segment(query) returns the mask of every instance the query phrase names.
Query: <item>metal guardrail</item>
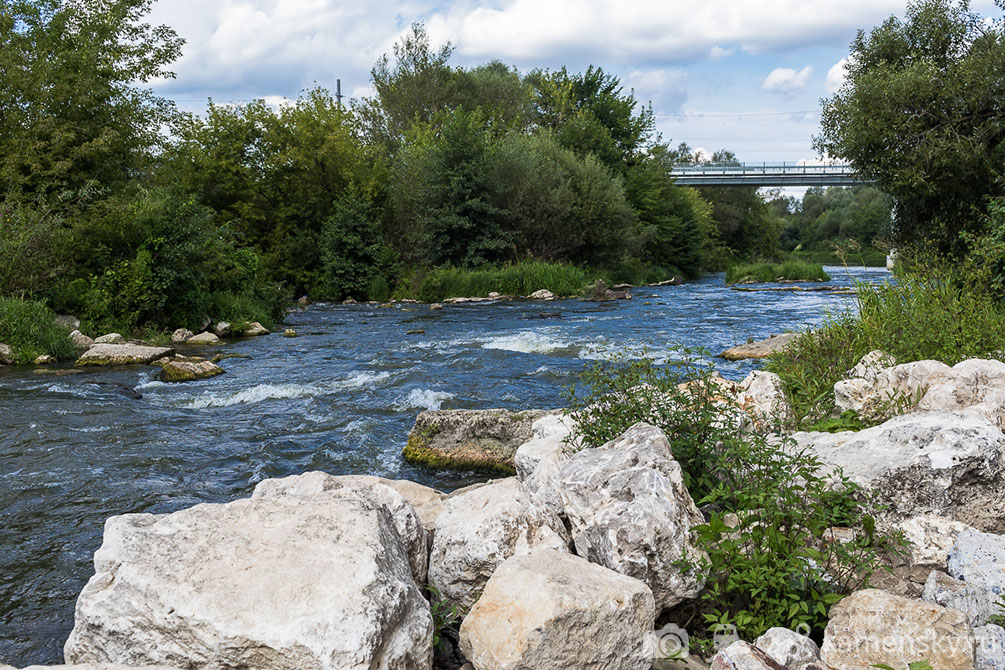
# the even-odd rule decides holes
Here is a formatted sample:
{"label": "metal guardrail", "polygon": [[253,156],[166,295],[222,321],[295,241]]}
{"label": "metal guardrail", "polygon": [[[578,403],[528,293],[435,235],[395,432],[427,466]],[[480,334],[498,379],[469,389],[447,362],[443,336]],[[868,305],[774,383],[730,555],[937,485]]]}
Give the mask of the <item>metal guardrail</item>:
{"label": "metal guardrail", "polygon": [[671,174],[679,185],[704,186],[799,186],[852,185],[870,182],[858,176],[850,165],[844,164],[811,165],[795,163],[763,163],[703,164],[684,164],[676,166]]}

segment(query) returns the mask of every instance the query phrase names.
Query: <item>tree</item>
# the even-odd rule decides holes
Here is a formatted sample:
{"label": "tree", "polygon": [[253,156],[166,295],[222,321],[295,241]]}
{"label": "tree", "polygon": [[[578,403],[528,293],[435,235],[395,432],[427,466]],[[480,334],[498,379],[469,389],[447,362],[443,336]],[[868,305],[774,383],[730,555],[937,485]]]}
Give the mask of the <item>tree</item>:
{"label": "tree", "polygon": [[160,128],[171,110],[169,103],[134,84],[174,75],[166,67],[179,56],[182,41],[169,27],[144,24],[141,18],[149,11],[152,0],[4,0],[0,5],[0,139],[0,192],[9,197],[13,195],[45,196],[94,184],[104,187],[115,186],[135,177],[161,139]]}
{"label": "tree", "polygon": [[1005,194],[1005,105],[1005,21],[989,22],[970,10],[967,0],[916,0],[908,5],[905,21],[892,17],[868,33],[861,30],[851,46],[846,82],[832,98],[823,101],[822,130],[814,145],[821,154],[849,160],[862,175],[871,178],[896,200],[895,241],[906,246],[932,240],[944,254],[963,251],[962,231],[981,231],[989,198]]}

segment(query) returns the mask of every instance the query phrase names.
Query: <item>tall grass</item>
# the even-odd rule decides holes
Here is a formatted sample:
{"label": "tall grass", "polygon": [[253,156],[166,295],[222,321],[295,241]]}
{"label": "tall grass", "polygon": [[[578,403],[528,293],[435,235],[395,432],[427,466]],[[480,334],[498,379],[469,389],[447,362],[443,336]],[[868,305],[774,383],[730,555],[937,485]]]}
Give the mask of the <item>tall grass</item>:
{"label": "tall grass", "polygon": [[75,358],[76,351],[69,337],[69,331],[55,324],[55,315],[44,303],[8,297],[0,299],[0,342],[11,347],[17,364],[31,364],[39,355],[48,354],[60,360]]}
{"label": "tall grass", "polygon": [[497,268],[472,270],[452,268],[442,268],[431,271],[412,292],[415,297],[424,301],[434,301],[454,297],[485,297],[493,291],[505,295],[528,295],[540,289],[546,289],[559,296],[578,295],[590,281],[584,270],[570,265],[529,262]]}
{"label": "tall grass", "polygon": [[792,260],[807,263],[818,263],[824,265],[842,265],[876,267],[886,267],[886,253],[880,249],[872,248],[862,248],[858,250],[848,250],[840,254],[833,251],[796,251],[790,252],[786,255]]}
{"label": "tall grass", "polygon": [[816,330],[802,334],[785,352],[774,355],[767,368],[781,376],[798,415],[810,421],[825,417],[833,408],[833,384],[844,377],[863,355],[876,348],[890,354],[902,363],[927,359],[939,360],[951,365],[972,357],[1002,358],[1005,345],[1005,307],[989,288],[989,284],[980,273],[946,266],[926,266],[899,280],[878,285],[857,284],[854,309],[831,315]]}
{"label": "tall grass", "polygon": [[726,273],[726,284],[731,285],[743,282],[765,283],[780,280],[817,281],[827,281],[831,278],[823,269],[822,265],[795,261],[790,261],[778,264],[768,263],[735,265],[727,268]]}

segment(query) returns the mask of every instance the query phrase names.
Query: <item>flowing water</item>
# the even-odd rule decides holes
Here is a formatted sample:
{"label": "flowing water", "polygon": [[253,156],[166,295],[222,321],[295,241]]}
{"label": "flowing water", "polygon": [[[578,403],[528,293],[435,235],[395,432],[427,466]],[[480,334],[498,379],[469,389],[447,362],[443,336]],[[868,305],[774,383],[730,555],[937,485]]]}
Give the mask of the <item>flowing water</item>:
{"label": "flowing water", "polygon": [[[516,409],[561,407],[561,391],[590,362],[648,346],[657,352],[672,343],[700,346],[716,353],[731,345],[819,322],[828,307],[839,308],[849,299],[824,292],[743,292],[726,289],[721,273],[678,287],[636,288],[634,301],[591,303],[567,300],[546,303],[522,301],[458,305],[431,312],[426,305],[400,305],[395,308],[317,304],[289,316],[286,324],[301,333],[299,338],[271,336],[230,343],[218,350],[251,356],[224,360],[225,375],[197,382],[170,385],[154,381],[156,368],[133,367],[57,376],[26,369],[0,370],[0,664],[61,663],[62,645],[72,627],[75,598],[92,572],[91,555],[99,547],[105,518],[131,512],[165,513],[203,502],[229,501],[248,495],[259,480],[316,470],[406,478],[447,490],[479,480],[477,473],[429,471],[406,464],[399,456],[417,412],[427,409],[502,407]],[[885,269],[830,268],[833,286],[886,279]],[[717,361],[723,375],[737,380],[760,363]],[[129,398],[126,389],[135,389],[143,398]]]}

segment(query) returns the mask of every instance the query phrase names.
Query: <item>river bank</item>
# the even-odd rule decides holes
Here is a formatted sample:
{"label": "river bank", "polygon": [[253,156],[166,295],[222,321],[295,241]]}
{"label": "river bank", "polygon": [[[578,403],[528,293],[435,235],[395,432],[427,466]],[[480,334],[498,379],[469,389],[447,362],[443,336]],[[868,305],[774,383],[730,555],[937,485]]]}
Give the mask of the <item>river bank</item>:
{"label": "river bank", "polygon": [[[703,346],[713,351],[820,320],[826,307],[842,305],[847,298],[815,292],[729,292],[720,273],[682,286],[636,290],[632,301],[464,304],[433,311],[422,305],[400,304],[396,307],[312,305],[289,315],[287,322],[301,337],[284,338],[279,334],[229,344],[212,351],[252,356],[220,362],[227,374],[186,385],[155,382],[156,368],[123,368],[56,377],[0,368],[0,399],[5,409],[0,428],[0,552],[9,568],[0,578],[0,659],[21,664],[58,661],[72,622],[73,602],[93,568],[91,561],[106,517],[131,512],[172,512],[200,502],[224,502],[247,496],[260,480],[320,469],[335,474],[370,474],[406,479],[447,491],[482,480],[485,475],[472,472],[438,472],[408,465],[400,455],[417,413],[426,409],[555,407],[562,391],[589,362],[649,344],[657,350],[674,341]],[[847,286],[854,280],[879,281],[889,276],[884,270],[829,268],[835,283]],[[724,376],[738,380],[757,367],[756,361],[716,362]],[[118,385],[140,392],[142,400],[124,398]]]}

